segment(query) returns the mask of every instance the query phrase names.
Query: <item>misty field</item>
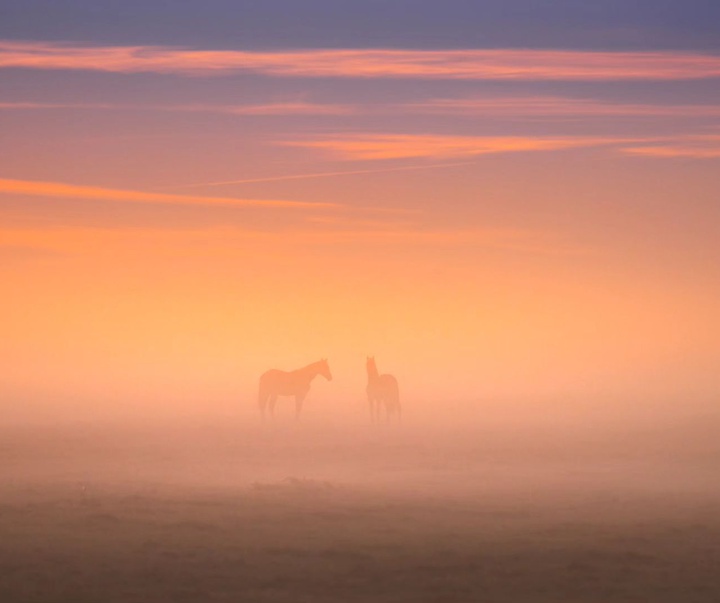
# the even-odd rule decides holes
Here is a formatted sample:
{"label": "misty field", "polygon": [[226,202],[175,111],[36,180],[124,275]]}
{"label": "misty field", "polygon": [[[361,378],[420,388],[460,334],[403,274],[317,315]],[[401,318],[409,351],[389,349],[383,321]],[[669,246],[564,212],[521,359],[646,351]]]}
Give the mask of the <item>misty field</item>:
{"label": "misty field", "polygon": [[155,601],[374,602],[712,602],[720,601],[720,491],[714,470],[717,458],[714,438],[672,441],[648,435],[644,443],[620,436],[580,442],[548,432],[530,445],[522,433],[493,438],[491,433],[444,433],[386,427],[349,431],[285,426],[261,431],[206,428],[112,432],[86,429],[7,430],[1,442],[3,483],[0,499],[0,602],[151,602]]}

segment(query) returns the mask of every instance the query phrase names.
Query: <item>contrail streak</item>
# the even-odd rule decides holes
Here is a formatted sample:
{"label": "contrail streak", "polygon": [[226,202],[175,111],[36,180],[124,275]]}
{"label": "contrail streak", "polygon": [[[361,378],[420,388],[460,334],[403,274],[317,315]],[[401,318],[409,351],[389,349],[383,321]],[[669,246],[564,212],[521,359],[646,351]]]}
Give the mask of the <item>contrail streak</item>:
{"label": "contrail streak", "polygon": [[199,183],[163,188],[170,189],[180,189],[231,185],[235,184],[256,183],[318,178],[363,174],[417,170],[430,169],[473,164],[475,161],[460,162],[433,164],[417,165],[391,168],[358,170],[314,173],[279,176],[259,178],[223,181],[204,183]]}

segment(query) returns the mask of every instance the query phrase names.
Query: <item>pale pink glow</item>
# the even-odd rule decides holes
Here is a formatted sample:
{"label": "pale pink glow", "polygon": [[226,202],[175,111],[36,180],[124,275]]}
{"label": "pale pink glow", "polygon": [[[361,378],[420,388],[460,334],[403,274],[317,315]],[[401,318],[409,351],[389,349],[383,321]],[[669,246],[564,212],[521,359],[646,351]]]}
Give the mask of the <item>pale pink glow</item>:
{"label": "pale pink glow", "polygon": [[384,134],[351,133],[317,139],[298,141],[286,141],[281,144],[292,146],[319,149],[347,159],[369,160],[432,157],[457,157],[504,153],[548,151],[643,142],[647,143],[648,139],[589,137],[536,137],[514,136],[498,137]]}
{"label": "pale pink glow", "polygon": [[322,209],[342,207],[334,203],[306,202],[283,200],[259,200],[224,197],[180,195],[153,192],[117,189],[77,185],[62,183],[4,179],[0,179],[0,194],[59,198],[82,199],[90,199],[112,201],[158,203],[181,205],[210,205],[243,206],[274,208]]}
{"label": "pale pink glow", "polygon": [[72,69],[114,72],[151,72],[205,74],[244,71],[280,76],[306,77],[409,78],[525,80],[612,80],[643,79],[666,80],[712,78],[720,76],[720,57],[708,54],[672,52],[586,52],[555,50],[511,49],[422,50],[354,49],[306,50],[276,52],[259,52],[220,50],[192,50],[152,46],[85,46],[39,42],[2,41],[0,45],[0,68],[14,67],[36,69]]}

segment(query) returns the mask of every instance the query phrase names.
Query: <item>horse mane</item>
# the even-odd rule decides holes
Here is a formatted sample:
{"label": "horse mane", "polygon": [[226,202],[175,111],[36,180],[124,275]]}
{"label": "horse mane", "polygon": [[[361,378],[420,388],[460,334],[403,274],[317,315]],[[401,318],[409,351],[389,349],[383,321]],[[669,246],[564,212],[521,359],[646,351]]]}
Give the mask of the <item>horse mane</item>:
{"label": "horse mane", "polygon": [[327,362],[327,360],[326,359],[323,359],[316,361],[309,364],[297,370],[303,371],[319,366]]}

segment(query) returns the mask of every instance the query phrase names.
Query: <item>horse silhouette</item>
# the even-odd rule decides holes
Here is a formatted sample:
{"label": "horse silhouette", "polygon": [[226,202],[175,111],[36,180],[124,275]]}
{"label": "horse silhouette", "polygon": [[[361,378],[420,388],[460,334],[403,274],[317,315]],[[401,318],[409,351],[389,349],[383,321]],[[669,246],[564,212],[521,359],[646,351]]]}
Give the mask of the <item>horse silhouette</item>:
{"label": "horse silhouette", "polygon": [[381,405],[385,407],[386,415],[386,420],[389,421],[392,415],[397,414],[398,421],[401,417],[401,407],[399,397],[399,392],[398,383],[395,377],[389,374],[379,374],[374,357],[367,357],[366,362],[368,381],[366,389],[372,422],[380,421]]}
{"label": "horse silhouette", "polygon": [[309,391],[312,380],[319,374],[331,381],[332,377],[327,360],[323,359],[293,371],[284,371],[276,369],[271,369],[262,374],[259,381],[258,403],[263,419],[265,418],[266,409],[269,405],[270,417],[274,417],[275,404],[278,396],[295,396],[295,419],[299,418],[304,400]]}

